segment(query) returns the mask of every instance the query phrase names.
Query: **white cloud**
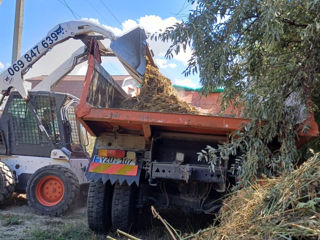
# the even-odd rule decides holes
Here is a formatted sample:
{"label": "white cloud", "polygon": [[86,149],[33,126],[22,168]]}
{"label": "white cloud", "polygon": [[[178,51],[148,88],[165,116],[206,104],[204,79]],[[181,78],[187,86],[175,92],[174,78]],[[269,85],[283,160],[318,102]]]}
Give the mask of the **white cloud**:
{"label": "white cloud", "polygon": [[[168,27],[180,22],[182,22],[173,17],[168,17],[170,18],[163,19],[159,16],[149,15],[150,16],[141,17],[138,21],[138,25],[142,27],[146,30],[146,32],[151,34],[165,30]],[[170,46],[171,42],[154,41],[149,39],[148,42],[155,55],[155,56],[159,56],[164,57],[167,50]],[[178,55],[174,54],[173,59],[174,59],[181,62],[187,66],[187,62],[190,58],[192,53],[191,47],[187,47],[185,53],[182,49]]]}
{"label": "white cloud", "polygon": [[156,58],[155,61],[158,66],[163,69],[170,68],[176,68],[177,66],[177,64],[173,63],[167,63],[169,62],[165,59]]}
{"label": "white cloud", "polygon": [[4,65],[1,61],[0,63],[0,69],[3,69],[4,67]]}
{"label": "white cloud", "polygon": [[195,84],[191,79],[188,78],[184,78],[186,79],[175,79],[173,84],[177,85],[182,86],[193,88],[196,88],[197,86],[196,82]]}
{"label": "white cloud", "polygon": [[83,20],[91,22],[96,24],[101,25],[98,19],[92,18],[83,18],[80,20]]}
{"label": "white cloud", "polygon": [[177,64],[173,63],[168,64],[168,67],[171,68],[176,68],[177,66]]}
{"label": "white cloud", "polygon": [[[112,32],[117,36],[120,36],[132,30],[138,26],[144,28],[147,34],[151,35],[157,32],[160,32],[164,30],[168,27],[181,22],[174,17],[171,17],[163,19],[161,17],[153,15],[146,15],[146,16],[139,18],[137,21],[130,19],[127,20],[122,23],[122,29],[113,27],[106,25],[102,25],[103,27]],[[167,50],[171,44],[171,42],[163,42],[159,40],[157,41],[149,39],[148,38],[148,42],[150,47],[154,53],[156,57],[161,56],[159,57],[164,57]],[[187,65],[187,61],[190,59],[192,52],[191,48],[187,47],[186,51],[181,50],[178,55],[174,54],[173,58],[178,61],[182,62],[185,65]],[[90,18],[84,18],[83,20],[91,21],[93,23],[101,25],[98,19]]]}
{"label": "white cloud", "polygon": [[148,16],[141,17],[138,21],[140,26],[144,27],[145,30],[150,33],[153,33],[161,31],[168,27],[173,25],[176,23],[180,22],[175,17],[171,17],[164,19],[161,18],[161,17],[153,15],[146,15]]}
{"label": "white cloud", "polygon": [[104,27],[108,30],[114,33],[115,36],[119,36],[123,34],[123,31],[121,29],[114,27],[113,27],[106,25],[101,25]]}
{"label": "white cloud", "polygon": [[88,21],[101,26],[105,28],[107,30],[113,33],[114,35],[118,36],[122,34],[122,30],[118,29],[120,28],[115,28],[110,26],[101,24],[99,20],[95,18],[83,18],[80,20]]}
{"label": "white cloud", "polygon": [[185,65],[188,65],[188,61],[191,57],[192,53],[192,51],[190,47],[187,47],[185,52],[182,48],[182,50],[180,50],[179,54],[175,55],[174,58],[175,60],[180,61]]}
{"label": "white cloud", "polygon": [[125,33],[136,28],[137,26],[138,28],[138,23],[135,21],[131,19],[130,19],[126,20],[126,21],[122,23],[122,29],[123,27],[122,33]]}
{"label": "white cloud", "polygon": [[163,59],[155,59],[156,64],[161,68],[167,68],[167,60]]}

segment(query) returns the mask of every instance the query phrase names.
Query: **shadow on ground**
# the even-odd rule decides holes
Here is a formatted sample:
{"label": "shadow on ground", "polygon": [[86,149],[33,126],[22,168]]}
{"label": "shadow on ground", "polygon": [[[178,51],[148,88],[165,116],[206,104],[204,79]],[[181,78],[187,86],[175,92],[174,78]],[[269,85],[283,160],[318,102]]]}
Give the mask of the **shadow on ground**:
{"label": "shadow on ground", "polygon": [[[12,240],[17,239],[31,240],[46,239],[54,240],[75,239],[83,240],[87,239],[92,240],[98,240],[105,239],[108,234],[118,240],[128,238],[122,238],[115,233],[111,232],[106,235],[96,234],[89,230],[87,224],[86,197],[84,196],[79,197],[77,204],[73,209],[63,216],[57,217],[40,216],[33,213],[32,209],[28,205],[25,194],[15,194],[13,198],[0,207],[0,239]],[[197,215],[185,214],[176,210],[169,210],[160,212],[161,217],[174,229],[178,232],[180,236],[187,236],[211,225],[215,215]],[[135,221],[137,223],[130,233],[134,236],[146,240],[169,240],[171,239],[163,223],[153,217],[149,209],[142,214],[137,215]]]}
{"label": "shadow on ground", "polygon": [[[193,214],[186,214],[176,210],[167,210],[159,213],[161,217],[166,223],[167,226],[177,232],[181,237],[196,233],[197,232],[212,225],[215,215]],[[151,210],[146,210],[143,214],[139,215],[139,216],[135,225],[132,232],[134,235],[139,237],[143,239],[148,239],[152,240],[159,239],[167,240],[171,239],[165,225],[159,220],[154,218],[151,213]]]}

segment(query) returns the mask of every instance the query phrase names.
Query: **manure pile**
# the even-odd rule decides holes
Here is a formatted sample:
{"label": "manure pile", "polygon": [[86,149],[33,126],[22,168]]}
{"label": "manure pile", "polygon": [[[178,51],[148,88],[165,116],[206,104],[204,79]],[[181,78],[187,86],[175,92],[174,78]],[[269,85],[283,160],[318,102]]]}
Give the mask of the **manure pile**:
{"label": "manure pile", "polygon": [[141,89],[140,95],[129,99],[124,100],[119,107],[123,109],[140,110],[144,111],[157,112],[185,113],[196,114],[200,113],[193,107],[192,107],[187,103],[180,100],[177,96],[175,89],[173,88],[170,80],[162,75],[157,68],[148,63],[146,67],[145,79]]}
{"label": "manure pile", "polygon": [[280,239],[308,239],[312,240],[320,239],[320,153],[317,153],[307,161],[298,169],[287,175],[276,179],[271,179],[263,186],[257,185],[235,192],[234,195],[225,200],[219,216],[219,226],[198,235],[193,239],[220,239],[240,239],[271,240]]}

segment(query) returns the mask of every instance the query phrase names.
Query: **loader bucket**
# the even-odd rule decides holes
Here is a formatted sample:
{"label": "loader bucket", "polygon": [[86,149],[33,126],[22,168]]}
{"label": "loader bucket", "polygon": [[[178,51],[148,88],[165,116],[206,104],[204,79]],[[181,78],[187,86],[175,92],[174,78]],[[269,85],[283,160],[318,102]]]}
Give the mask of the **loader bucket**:
{"label": "loader bucket", "polygon": [[146,39],[146,35],[144,30],[140,28],[137,28],[111,42],[110,46],[114,53],[119,59],[131,76],[141,83],[143,82],[146,66],[146,57],[148,54],[151,64],[154,65],[154,63],[150,53],[150,51],[147,45]]}

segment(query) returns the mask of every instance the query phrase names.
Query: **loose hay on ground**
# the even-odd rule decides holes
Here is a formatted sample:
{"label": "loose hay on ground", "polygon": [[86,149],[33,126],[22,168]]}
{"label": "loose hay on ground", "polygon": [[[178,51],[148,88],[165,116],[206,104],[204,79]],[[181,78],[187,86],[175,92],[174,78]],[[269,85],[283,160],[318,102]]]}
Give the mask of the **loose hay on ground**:
{"label": "loose hay on ground", "polygon": [[280,178],[267,180],[266,184],[262,186],[257,185],[237,191],[231,196],[225,200],[218,219],[219,226],[196,236],[195,239],[275,239],[320,239],[320,153],[318,153],[299,168],[288,175]]}

